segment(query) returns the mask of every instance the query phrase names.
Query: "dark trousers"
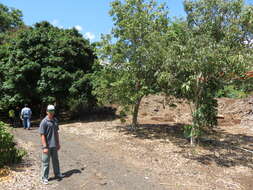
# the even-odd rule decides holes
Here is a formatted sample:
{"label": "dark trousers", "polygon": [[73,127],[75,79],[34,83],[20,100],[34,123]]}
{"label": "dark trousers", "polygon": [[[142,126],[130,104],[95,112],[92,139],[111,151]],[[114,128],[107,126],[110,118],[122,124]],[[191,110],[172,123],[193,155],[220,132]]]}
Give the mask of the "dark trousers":
{"label": "dark trousers", "polygon": [[9,120],[10,125],[13,127],[14,127],[14,117],[10,117]]}

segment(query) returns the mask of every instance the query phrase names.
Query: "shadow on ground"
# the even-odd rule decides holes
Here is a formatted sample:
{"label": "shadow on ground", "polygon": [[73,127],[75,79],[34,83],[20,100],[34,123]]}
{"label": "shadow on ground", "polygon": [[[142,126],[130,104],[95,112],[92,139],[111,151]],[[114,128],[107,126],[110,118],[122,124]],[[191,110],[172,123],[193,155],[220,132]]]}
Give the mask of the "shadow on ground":
{"label": "shadow on ground", "polygon": [[119,118],[119,117],[116,113],[116,108],[103,106],[105,107],[96,107],[91,109],[87,109],[80,111],[77,115],[68,113],[63,113],[59,119],[60,124],[68,124],[76,122],[86,123],[89,122],[110,121],[112,121]]}
{"label": "shadow on ground", "polygon": [[[69,124],[77,122],[86,123],[91,122],[108,121],[112,121],[116,119],[120,118],[116,113],[116,108],[103,106],[105,107],[96,107],[90,110],[84,110],[79,113],[77,114],[79,115],[71,115],[71,113],[67,112],[63,112],[58,116],[55,117],[58,119],[60,125]],[[33,119],[31,124],[32,128],[30,129],[35,129],[39,127],[41,121],[46,115],[42,118],[38,118],[38,117]]]}
{"label": "shadow on ground", "polygon": [[140,124],[137,129],[133,130],[130,126],[117,126],[118,131],[127,135],[131,135],[136,138],[143,139],[155,140],[160,139],[162,143],[172,143],[182,149],[176,152],[182,154],[185,158],[198,161],[199,162],[206,165],[207,164],[215,163],[220,166],[225,167],[239,166],[243,166],[248,167],[253,169],[253,136],[250,136],[242,134],[231,134],[224,131],[216,129],[212,131],[212,133],[206,135],[198,140],[197,146],[191,147],[188,139],[184,138],[183,133],[183,128],[184,124],[179,123],[174,125],[160,124]]}
{"label": "shadow on ground", "polygon": [[64,176],[63,178],[56,178],[58,177],[49,178],[49,181],[57,180],[60,181],[64,178],[66,178],[70,177],[74,174],[78,174],[82,173],[81,170],[77,169],[74,169],[70,170],[61,174],[65,175]]}

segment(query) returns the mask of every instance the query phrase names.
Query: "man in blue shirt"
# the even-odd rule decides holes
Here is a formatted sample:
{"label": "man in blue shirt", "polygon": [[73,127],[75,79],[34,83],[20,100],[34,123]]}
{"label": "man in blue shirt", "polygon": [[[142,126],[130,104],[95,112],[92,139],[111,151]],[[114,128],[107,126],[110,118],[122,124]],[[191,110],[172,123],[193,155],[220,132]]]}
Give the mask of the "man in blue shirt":
{"label": "man in blue shirt", "polygon": [[23,127],[24,129],[28,129],[29,131],[31,124],[30,119],[31,121],[32,112],[30,108],[29,108],[27,104],[25,104],[25,106],[21,111],[20,117],[23,122]]}
{"label": "man in blue shirt", "polygon": [[60,150],[60,146],[58,130],[59,130],[58,124],[58,120],[54,117],[55,109],[56,108],[52,105],[48,105],[47,110],[47,116],[41,121],[39,129],[39,132],[41,136],[42,147],[43,151],[42,156],[42,181],[44,184],[48,184],[49,167],[50,157],[52,157],[53,169],[55,176],[55,177],[60,178],[64,177],[60,172],[60,168],[59,164],[58,153],[57,151]]}

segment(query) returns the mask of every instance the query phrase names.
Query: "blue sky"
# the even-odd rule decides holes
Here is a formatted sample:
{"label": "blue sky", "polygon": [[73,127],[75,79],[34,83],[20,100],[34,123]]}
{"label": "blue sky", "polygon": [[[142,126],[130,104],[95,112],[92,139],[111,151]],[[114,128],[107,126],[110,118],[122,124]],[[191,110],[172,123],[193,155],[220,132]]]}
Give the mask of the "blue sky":
{"label": "blue sky", "polygon": [[[24,17],[23,16],[24,22],[28,25],[32,25],[37,22],[44,20],[48,21],[56,26],[66,28],[76,27],[83,35],[91,39],[91,41],[95,41],[99,40],[102,33],[104,34],[109,33],[113,25],[111,18],[108,13],[110,6],[110,2],[113,0],[0,0],[0,4],[1,3],[9,7],[20,9],[23,13]],[[183,0],[158,0],[158,2],[167,2],[167,4],[170,9],[170,16],[183,16],[184,14],[183,6],[182,4]]]}
{"label": "blue sky", "polygon": [[[75,27],[86,37],[93,41],[98,41],[102,33],[104,34],[109,33],[113,25],[111,18],[108,14],[110,7],[110,2],[113,0],[0,0],[2,4],[22,10],[24,17],[23,16],[24,22],[28,25],[32,25],[37,22],[46,20],[58,27],[68,28]],[[170,12],[170,16],[175,17],[173,16],[181,17],[185,15],[182,2],[184,0],[156,0],[159,2],[166,2],[169,8]],[[247,3],[253,4],[253,0],[246,0]]]}

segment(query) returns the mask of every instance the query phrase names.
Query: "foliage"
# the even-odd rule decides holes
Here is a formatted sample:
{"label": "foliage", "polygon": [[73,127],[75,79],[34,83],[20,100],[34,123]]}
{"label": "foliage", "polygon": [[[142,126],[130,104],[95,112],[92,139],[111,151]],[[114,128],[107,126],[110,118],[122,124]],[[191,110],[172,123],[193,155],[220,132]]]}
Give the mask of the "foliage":
{"label": "foliage", "polygon": [[7,164],[10,164],[19,163],[26,154],[27,153],[23,150],[15,148],[15,144],[13,140],[13,135],[9,133],[6,123],[0,122],[0,168]]}
{"label": "foliage", "polygon": [[184,128],[184,137],[187,138],[195,137],[195,138],[201,135],[202,131],[194,126],[192,125],[185,125]]}
{"label": "foliage", "polygon": [[252,93],[253,91],[253,78],[252,76],[250,77],[246,77],[241,80],[236,80],[231,84],[233,85],[235,90],[240,92],[237,93],[240,93],[241,92],[246,94],[247,95]]}
{"label": "foliage", "polygon": [[93,72],[92,67],[96,58],[93,49],[88,40],[86,40],[74,29],[60,29],[51,25],[47,22],[36,23],[34,27],[27,28],[17,31],[15,36],[9,40],[9,41],[2,50],[5,52],[6,56],[0,60],[1,62],[0,72],[5,73],[3,76],[3,85],[0,87],[3,94],[0,98],[1,107],[7,109],[11,106],[16,106],[25,103],[29,103],[32,105],[41,105],[49,103],[56,103],[58,107],[67,105],[67,101],[72,98],[80,102],[85,97],[84,102],[86,103],[90,101],[94,102],[94,98],[91,94],[91,87],[88,74]]}
{"label": "foliage", "polygon": [[221,97],[236,98],[243,98],[247,97],[247,95],[246,90],[241,89],[236,87],[236,85],[234,85],[230,84],[232,85],[227,85],[222,89],[218,91],[216,97]]}
{"label": "foliage", "polygon": [[114,22],[114,27],[110,35],[104,36],[101,43],[100,54],[99,54],[102,61],[103,69],[95,77],[94,82],[96,87],[94,93],[101,102],[106,102],[117,103],[123,106],[123,111],[130,110],[133,117],[132,124],[135,128],[137,124],[138,110],[142,97],[152,93],[155,93],[159,90],[157,84],[156,75],[159,71],[159,65],[163,60],[163,56],[160,56],[162,52],[162,38],[167,29],[168,21],[167,12],[162,4],[159,7],[155,1],[135,0],[128,0],[124,1],[116,0],[111,3],[112,7],[110,13]]}
{"label": "foliage", "polygon": [[0,3],[0,34],[8,31],[17,29],[18,28],[24,24],[22,20],[22,16],[23,16],[21,11],[17,9],[9,8],[6,6]]}
{"label": "foliage", "polygon": [[[215,0],[213,1],[203,0],[197,1],[185,1],[185,8],[187,15],[187,22],[181,21],[176,21],[170,28],[167,39],[171,42],[168,47],[169,58],[164,66],[164,71],[160,73],[159,78],[161,85],[165,87],[165,92],[172,94],[179,98],[184,98],[188,100],[192,111],[193,123],[192,132],[200,130],[204,127],[212,127],[217,125],[217,102],[215,98],[216,93],[226,85],[226,83],[232,80],[250,68],[248,63],[251,58],[251,49],[244,44],[247,31],[242,30],[243,16],[243,5],[241,1],[227,1]],[[196,134],[191,137],[191,142],[193,145]]]}
{"label": "foliage", "polygon": [[13,31],[15,31],[19,29],[20,28],[24,27],[24,24],[22,20],[22,13],[20,10],[16,9],[10,8],[0,3],[0,91],[3,84],[3,80],[4,72],[2,68],[3,66],[3,61],[6,61],[8,58],[8,54],[7,56],[8,51],[7,44],[8,40],[11,38]]}

